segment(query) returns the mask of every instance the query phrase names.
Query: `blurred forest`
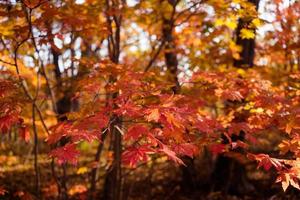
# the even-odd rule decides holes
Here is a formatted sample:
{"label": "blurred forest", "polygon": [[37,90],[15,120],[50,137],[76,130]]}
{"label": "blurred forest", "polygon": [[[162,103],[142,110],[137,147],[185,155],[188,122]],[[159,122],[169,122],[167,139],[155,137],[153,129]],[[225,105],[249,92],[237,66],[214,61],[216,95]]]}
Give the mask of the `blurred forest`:
{"label": "blurred forest", "polygon": [[271,199],[300,199],[300,1],[296,0],[0,0],[0,199],[41,200],[127,200],[166,200]]}

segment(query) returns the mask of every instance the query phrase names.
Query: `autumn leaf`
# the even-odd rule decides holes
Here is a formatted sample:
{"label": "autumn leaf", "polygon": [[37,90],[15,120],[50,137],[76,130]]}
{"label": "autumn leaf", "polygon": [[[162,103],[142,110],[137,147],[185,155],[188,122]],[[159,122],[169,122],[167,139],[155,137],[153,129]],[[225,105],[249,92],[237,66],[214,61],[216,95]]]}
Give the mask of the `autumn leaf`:
{"label": "autumn leaf", "polygon": [[255,34],[254,31],[249,29],[243,28],[242,30],[241,28],[240,37],[243,39],[251,39],[255,38]]}
{"label": "autumn leaf", "polygon": [[277,177],[276,182],[281,182],[283,190],[286,191],[289,186],[290,185],[299,190],[300,190],[299,180],[297,176],[291,172],[284,172],[282,173]]}
{"label": "autumn leaf", "polygon": [[177,144],[172,147],[172,148],[176,154],[189,156],[189,157],[193,158],[197,153],[198,149],[196,145],[189,143],[185,143],[181,144]]}
{"label": "autumn leaf", "polygon": [[165,154],[172,160],[176,163],[180,165],[185,165],[183,161],[179,158],[177,156],[175,152],[170,149],[170,148],[165,145],[162,145],[162,149],[161,147],[160,152],[161,152]]}
{"label": "autumn leaf", "polygon": [[271,158],[269,155],[265,154],[259,154],[255,155],[255,154],[248,153],[248,158],[258,161],[258,168],[263,167],[263,168],[268,171],[273,165],[277,170],[280,170],[282,168],[282,164],[279,160],[275,158]]}
{"label": "autumn leaf", "polygon": [[76,174],[84,174],[88,172],[88,168],[86,167],[81,167],[77,170]]}
{"label": "autumn leaf", "polygon": [[53,144],[57,142],[63,137],[67,136],[69,129],[70,131],[71,126],[72,125],[66,122],[61,122],[63,123],[59,123],[52,127],[51,126],[50,133],[51,133],[47,138],[46,140],[48,144]]}
{"label": "autumn leaf", "polygon": [[251,23],[255,26],[254,27],[258,28],[259,27],[263,24],[262,23],[260,19],[258,18],[254,18],[256,19],[253,19]]}
{"label": "autumn leaf", "polygon": [[142,125],[133,125],[135,126],[131,126],[125,134],[124,139],[126,140],[130,139],[134,141],[135,141],[141,137],[141,136],[146,135],[149,133],[149,129],[146,126]]}
{"label": "autumn leaf", "polygon": [[154,109],[150,109],[147,113],[146,117],[147,121],[151,121],[158,122],[160,118],[160,114],[159,109],[155,108]]}
{"label": "autumn leaf", "polygon": [[76,150],[76,144],[70,143],[62,147],[57,148],[53,150],[49,153],[49,156],[57,159],[58,164],[62,164],[67,163],[67,162],[72,164],[75,165],[77,164],[77,160],[79,156],[79,152],[80,151]]}
{"label": "autumn leaf", "polygon": [[148,155],[155,152],[154,150],[147,145],[142,145],[144,146],[132,147],[131,147],[124,151],[122,155],[122,162],[126,165],[132,167],[136,167],[136,166],[140,161],[145,162],[148,160]]}

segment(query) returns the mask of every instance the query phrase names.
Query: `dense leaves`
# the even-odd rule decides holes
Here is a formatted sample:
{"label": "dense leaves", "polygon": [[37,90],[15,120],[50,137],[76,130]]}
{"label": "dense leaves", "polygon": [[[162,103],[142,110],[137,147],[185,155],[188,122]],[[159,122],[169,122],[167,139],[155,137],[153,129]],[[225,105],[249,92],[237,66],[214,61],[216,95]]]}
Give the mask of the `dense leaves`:
{"label": "dense leaves", "polygon": [[[33,143],[34,165],[36,180],[36,195],[40,197],[40,180],[38,156],[41,141],[45,141],[43,151],[62,168],[61,176],[57,176],[55,162],[51,163],[51,172],[61,199],[67,199],[66,166],[78,164],[82,152],[93,154],[77,174],[90,176],[90,195],[94,196],[99,168],[104,169],[105,184],[116,183],[119,191],[123,183],[121,173],[122,168],[136,169],[161,158],[181,166],[189,166],[186,160],[195,158],[206,151],[214,162],[220,155],[245,157],[260,168],[277,173],[277,180],[285,192],[289,186],[299,189],[300,169],[300,100],[299,17],[300,1],[292,1],[286,6],[284,1],[263,2],[271,7],[271,13],[275,16],[272,22],[261,18],[257,8],[252,1],[243,0],[223,1],[206,0],[186,1],[165,0],[133,1],[102,0],[70,1],[25,1],[5,1],[0,3],[0,131],[4,136],[16,133],[29,145]],[[254,46],[254,39],[258,40],[256,48],[255,66],[235,66],[236,61],[242,61],[247,45],[241,45],[236,41],[251,42]],[[69,190],[71,196],[77,193],[85,193],[88,189],[81,185],[76,185]],[[271,148],[262,148],[265,139]],[[0,195],[5,195],[6,190],[0,187]],[[262,28],[266,23],[272,29]]]}

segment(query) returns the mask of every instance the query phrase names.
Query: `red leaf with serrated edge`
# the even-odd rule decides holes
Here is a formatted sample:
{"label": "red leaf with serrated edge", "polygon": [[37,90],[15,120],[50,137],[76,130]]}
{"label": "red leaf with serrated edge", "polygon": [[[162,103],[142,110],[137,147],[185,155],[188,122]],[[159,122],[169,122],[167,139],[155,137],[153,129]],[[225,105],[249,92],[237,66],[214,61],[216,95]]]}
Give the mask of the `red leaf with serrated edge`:
{"label": "red leaf with serrated edge", "polygon": [[182,144],[177,144],[173,146],[173,148],[174,152],[180,155],[185,155],[190,157],[193,158],[195,154],[197,154],[198,149],[196,145],[189,143],[186,143]]}
{"label": "red leaf with serrated edge", "polygon": [[141,106],[138,106],[133,103],[130,101],[122,101],[119,103],[117,103],[119,107],[120,108],[115,109],[114,112],[116,114],[119,116],[137,117],[138,117],[142,115],[141,108]]}
{"label": "red leaf with serrated edge", "polygon": [[70,137],[70,139],[74,142],[81,141],[83,140],[89,142],[99,139],[100,141],[101,132],[102,134],[102,129],[107,126],[108,122],[108,117],[101,113],[97,113],[97,114],[85,118],[73,124],[69,122],[62,122],[56,125],[51,128],[51,133],[48,137],[47,140],[48,144],[53,144],[57,142],[63,137]]}
{"label": "red leaf with serrated edge", "polygon": [[179,158],[177,157],[175,152],[170,149],[170,148],[165,145],[161,144],[162,148],[161,147],[160,152],[164,153],[165,154],[172,160],[176,163],[181,165],[185,165],[183,161]]}
{"label": "red leaf with serrated edge", "polygon": [[62,147],[57,148],[53,150],[49,153],[49,156],[57,159],[58,164],[60,164],[67,163],[67,162],[72,164],[75,165],[77,164],[77,160],[79,156],[79,152],[80,151],[76,150],[76,144],[68,144]]}
{"label": "red leaf with serrated edge", "polygon": [[148,159],[148,154],[156,152],[154,150],[147,145],[143,145],[145,146],[133,147],[131,147],[124,151],[122,155],[122,160],[124,164],[130,166],[130,167],[134,167],[138,164],[137,163],[141,161],[146,162]]}
{"label": "red leaf with serrated edge", "polygon": [[268,155],[264,154],[259,154],[257,155],[249,153],[248,156],[249,159],[255,160],[259,162],[258,167],[258,168],[262,167],[267,171],[273,166],[278,170],[280,170],[282,168],[282,164],[281,163],[278,159],[272,158]]}
{"label": "red leaf with serrated edge", "polygon": [[133,125],[135,126],[131,126],[125,134],[124,139],[126,140],[130,139],[135,140],[139,139],[141,136],[146,135],[150,132],[149,131],[148,127],[147,127],[143,125]]}
{"label": "red leaf with serrated edge", "polygon": [[57,142],[63,137],[67,136],[67,134],[71,127],[71,124],[70,124],[66,122],[62,122],[50,128],[51,133],[46,140],[48,143],[49,144],[53,144]]}
{"label": "red leaf with serrated edge", "polygon": [[220,125],[216,120],[202,117],[200,118],[196,121],[195,127],[201,132],[210,134],[214,132],[216,130],[222,129],[221,123]]}

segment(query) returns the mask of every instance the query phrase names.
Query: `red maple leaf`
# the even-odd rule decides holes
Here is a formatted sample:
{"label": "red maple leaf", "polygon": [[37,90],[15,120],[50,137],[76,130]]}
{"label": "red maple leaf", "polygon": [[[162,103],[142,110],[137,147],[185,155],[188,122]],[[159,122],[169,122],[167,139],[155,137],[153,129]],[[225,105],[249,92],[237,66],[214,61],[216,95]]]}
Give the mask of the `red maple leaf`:
{"label": "red maple leaf", "polygon": [[151,148],[150,149],[149,145],[142,145],[144,146],[135,147],[131,147],[124,151],[122,155],[122,160],[124,164],[130,166],[130,167],[134,167],[138,164],[137,163],[141,161],[146,162],[148,159],[148,154],[156,152]]}
{"label": "red maple leaf", "polygon": [[186,143],[182,144],[177,144],[173,146],[173,148],[174,152],[180,155],[185,155],[190,157],[193,158],[195,154],[196,154],[198,149],[196,145],[189,143]]}
{"label": "red maple leaf", "polygon": [[150,132],[149,131],[148,127],[147,127],[143,125],[133,125],[135,126],[131,126],[128,130],[124,137],[124,140],[126,140],[130,139],[135,140],[139,139],[142,135],[146,135]]}
{"label": "red maple leaf", "polygon": [[77,164],[77,160],[79,156],[79,152],[80,151],[76,150],[76,144],[70,143],[62,147],[57,148],[53,150],[49,153],[49,156],[57,159],[58,164],[60,164],[67,163],[67,162],[72,164],[75,165]]}
{"label": "red maple leaf", "polygon": [[170,149],[170,148],[163,144],[161,144],[159,145],[163,148],[160,149],[160,153],[161,152],[165,154],[172,160],[176,163],[181,165],[185,165],[183,161],[179,158],[177,156],[175,152]]}

